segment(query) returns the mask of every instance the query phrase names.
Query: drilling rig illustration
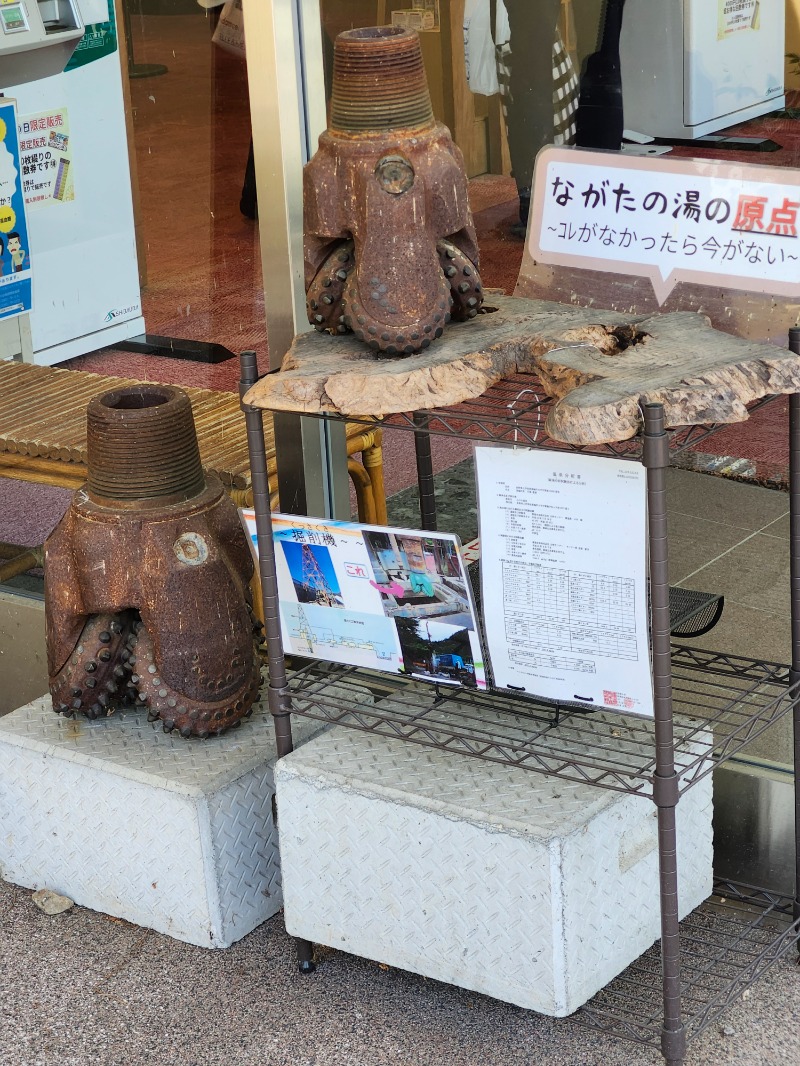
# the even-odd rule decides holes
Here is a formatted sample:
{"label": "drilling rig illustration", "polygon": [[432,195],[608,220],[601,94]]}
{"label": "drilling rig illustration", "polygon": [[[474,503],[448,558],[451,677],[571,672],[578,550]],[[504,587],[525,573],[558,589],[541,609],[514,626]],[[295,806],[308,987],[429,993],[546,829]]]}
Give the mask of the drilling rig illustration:
{"label": "drilling rig illustration", "polygon": [[291,634],[294,648],[299,655],[314,655],[327,649],[352,650],[366,651],[374,654],[377,660],[392,661],[392,650],[385,648],[375,640],[336,633],[333,629],[312,626],[303,607],[296,607],[297,623]]}
{"label": "drilling rig illustration", "polygon": [[343,600],[330,586],[310,545],[303,544],[301,558],[302,566],[301,583],[311,594],[309,602],[315,602],[320,606],[340,607],[344,605]]}
{"label": "drilling rig illustration", "polygon": [[297,652],[313,655],[314,649],[314,636],[306,615],[302,608],[298,608],[298,621],[297,638],[299,646]]}

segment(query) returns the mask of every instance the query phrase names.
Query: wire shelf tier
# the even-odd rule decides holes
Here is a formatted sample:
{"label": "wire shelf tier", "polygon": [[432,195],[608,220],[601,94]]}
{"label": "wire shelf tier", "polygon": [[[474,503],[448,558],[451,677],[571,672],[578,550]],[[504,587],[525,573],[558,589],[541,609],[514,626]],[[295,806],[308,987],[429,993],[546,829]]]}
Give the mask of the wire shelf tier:
{"label": "wire shelf tier", "polygon": [[[696,1038],[772,965],[784,956],[800,939],[800,918],[793,920],[792,900],[768,891],[725,881],[715,883],[713,896],[681,922],[681,960],[683,1017],[689,1041]],[[620,1038],[660,1047],[662,1018],[660,941],[600,992],[569,1020]]]}
{"label": "wire shelf tier", "polygon": [[[416,412],[389,415],[385,419],[347,414],[347,421],[373,427],[377,424],[388,430],[424,431],[433,435],[458,437],[484,443],[494,442],[565,451],[580,451],[601,456],[634,459],[641,459],[641,436],[618,442],[578,447],[555,440],[547,434],[545,426],[547,416],[555,401],[547,396],[537,375],[530,373],[518,373],[502,379],[480,396],[451,406]],[[671,449],[676,455],[695,446],[722,428],[723,424],[688,426],[669,431]],[[775,397],[767,396],[750,404],[747,411],[752,412]]]}
{"label": "wire shelf tier", "polygon": [[[617,791],[651,797],[657,761],[652,721],[600,710],[593,711],[495,692],[448,688],[334,664],[294,660],[289,676],[293,712],[316,720]],[[800,681],[790,688],[788,666],[677,645],[672,650],[675,758],[681,794],[791,711],[800,689]]]}

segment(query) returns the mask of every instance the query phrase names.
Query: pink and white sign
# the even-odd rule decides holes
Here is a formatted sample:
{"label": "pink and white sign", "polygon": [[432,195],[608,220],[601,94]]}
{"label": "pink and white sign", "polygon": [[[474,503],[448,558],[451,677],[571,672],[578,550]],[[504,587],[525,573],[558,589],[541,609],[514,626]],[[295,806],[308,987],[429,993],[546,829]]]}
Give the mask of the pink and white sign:
{"label": "pink and white sign", "polygon": [[530,255],[539,263],[649,277],[660,306],[679,281],[800,298],[800,170],[701,160],[627,156],[623,154],[547,146],[537,155],[529,241]]}

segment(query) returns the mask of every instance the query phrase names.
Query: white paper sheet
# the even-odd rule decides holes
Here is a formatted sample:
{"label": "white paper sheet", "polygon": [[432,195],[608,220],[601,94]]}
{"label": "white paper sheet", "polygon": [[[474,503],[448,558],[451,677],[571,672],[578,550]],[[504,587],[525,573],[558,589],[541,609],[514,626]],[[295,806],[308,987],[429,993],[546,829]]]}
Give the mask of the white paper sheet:
{"label": "white paper sheet", "polygon": [[544,450],[476,447],[475,454],[480,516],[481,585],[487,647],[496,686],[550,699],[653,717],[653,704],[648,633],[646,566],[646,484],[644,467],[635,462]]}

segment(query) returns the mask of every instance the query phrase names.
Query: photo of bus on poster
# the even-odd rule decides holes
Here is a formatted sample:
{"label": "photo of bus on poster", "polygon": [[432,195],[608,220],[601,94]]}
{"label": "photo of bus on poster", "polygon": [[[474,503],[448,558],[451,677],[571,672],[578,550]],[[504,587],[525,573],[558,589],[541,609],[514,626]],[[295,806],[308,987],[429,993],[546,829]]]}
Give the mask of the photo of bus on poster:
{"label": "photo of bus on poster", "polygon": [[[364,525],[279,514],[272,515],[282,632],[286,653],[407,675],[437,683],[478,688],[487,686],[473,602],[458,539],[453,535]],[[256,544],[254,511],[244,509],[241,516],[255,549]]]}

